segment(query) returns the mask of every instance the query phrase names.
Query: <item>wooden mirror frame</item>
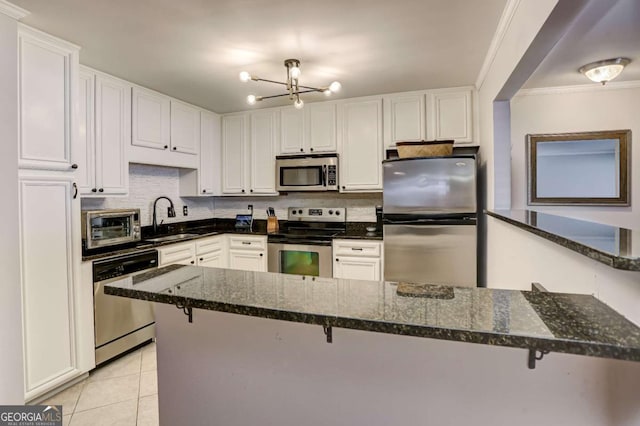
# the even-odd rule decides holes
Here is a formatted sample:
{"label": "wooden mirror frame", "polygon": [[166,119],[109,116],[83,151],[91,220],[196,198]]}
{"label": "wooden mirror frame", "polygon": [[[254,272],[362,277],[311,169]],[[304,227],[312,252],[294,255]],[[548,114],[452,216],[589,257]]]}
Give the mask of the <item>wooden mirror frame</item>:
{"label": "wooden mirror frame", "polygon": [[[630,168],[631,130],[614,130],[608,131],[544,134],[527,134],[527,169],[528,205],[589,205],[630,206]],[[599,139],[617,139],[620,147],[619,164],[619,180],[618,184],[620,189],[618,197],[587,198],[583,197],[537,197],[537,152],[538,144],[553,141],[572,141],[595,140]]]}

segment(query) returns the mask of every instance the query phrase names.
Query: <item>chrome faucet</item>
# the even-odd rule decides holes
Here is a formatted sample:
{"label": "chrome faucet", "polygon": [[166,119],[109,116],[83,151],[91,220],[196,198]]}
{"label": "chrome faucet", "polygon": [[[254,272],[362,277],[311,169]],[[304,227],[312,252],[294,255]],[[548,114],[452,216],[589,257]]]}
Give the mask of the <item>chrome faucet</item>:
{"label": "chrome faucet", "polygon": [[158,225],[157,226],[156,207],[157,202],[161,199],[165,199],[169,201],[170,205],[168,209],[168,217],[175,217],[176,215],[174,207],[172,200],[165,196],[161,196],[157,198],[156,199],[153,204],[153,219],[152,221],[153,233],[156,234]]}

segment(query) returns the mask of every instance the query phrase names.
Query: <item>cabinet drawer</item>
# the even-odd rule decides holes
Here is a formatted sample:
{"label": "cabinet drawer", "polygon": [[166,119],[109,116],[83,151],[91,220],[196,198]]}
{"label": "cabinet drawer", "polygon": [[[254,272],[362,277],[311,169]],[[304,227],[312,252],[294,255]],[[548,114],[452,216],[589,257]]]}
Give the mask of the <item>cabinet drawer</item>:
{"label": "cabinet drawer", "polygon": [[267,241],[266,237],[259,236],[253,237],[241,236],[229,235],[229,247],[231,248],[240,249],[265,250]]}
{"label": "cabinet drawer", "polygon": [[215,236],[211,237],[199,239],[195,241],[195,249],[197,255],[201,255],[213,252],[222,250],[224,247],[224,236]]}
{"label": "cabinet drawer", "polygon": [[376,242],[357,240],[333,240],[333,256],[357,256],[380,257],[381,251],[381,242]]}
{"label": "cabinet drawer", "polygon": [[164,266],[176,263],[184,263],[184,261],[191,259],[195,259],[195,245],[192,241],[187,243],[179,244],[158,248],[159,260],[159,266]]}

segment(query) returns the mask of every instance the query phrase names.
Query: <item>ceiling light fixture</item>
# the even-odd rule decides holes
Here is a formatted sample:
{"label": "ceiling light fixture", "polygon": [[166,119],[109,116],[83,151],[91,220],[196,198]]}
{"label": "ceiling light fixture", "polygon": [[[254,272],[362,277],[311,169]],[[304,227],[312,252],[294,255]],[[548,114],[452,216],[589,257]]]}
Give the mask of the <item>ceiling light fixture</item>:
{"label": "ceiling light fixture", "polygon": [[583,66],[579,70],[579,72],[584,74],[586,77],[595,82],[601,82],[603,85],[607,82],[614,79],[622,72],[623,68],[631,62],[629,58],[622,58],[617,58],[594,62]]}
{"label": "ceiling light fixture", "polygon": [[296,59],[288,59],[283,62],[287,70],[287,78],[286,82],[281,82],[260,78],[252,75],[245,71],[240,72],[239,78],[242,82],[255,81],[259,81],[283,85],[287,87],[287,93],[269,96],[259,96],[251,94],[247,98],[247,103],[253,106],[257,102],[266,99],[287,96],[294,101],[293,106],[298,109],[303,108],[304,103],[300,98],[300,94],[314,92],[318,92],[323,93],[327,96],[340,91],[342,86],[338,81],[333,81],[329,86],[319,88],[300,85],[298,81],[301,73],[300,66],[300,61]]}

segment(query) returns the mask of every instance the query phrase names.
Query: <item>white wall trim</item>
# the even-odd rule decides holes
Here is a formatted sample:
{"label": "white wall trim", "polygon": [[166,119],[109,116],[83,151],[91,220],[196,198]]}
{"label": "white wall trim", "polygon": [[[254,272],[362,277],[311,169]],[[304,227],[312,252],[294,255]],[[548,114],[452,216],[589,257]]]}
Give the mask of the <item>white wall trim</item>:
{"label": "white wall trim", "polygon": [[630,89],[640,88],[640,80],[631,81],[611,82],[603,86],[603,85],[599,83],[576,85],[537,88],[523,89],[519,90],[514,97],[540,95],[565,94],[572,93],[589,92],[604,91]]}
{"label": "white wall trim", "polygon": [[507,0],[507,4],[506,4],[491,42],[475,84],[476,89],[480,90],[488,73],[490,68],[493,63],[501,45],[517,9],[520,3],[520,0]]}
{"label": "white wall trim", "polygon": [[0,0],[0,12],[16,20],[20,20],[30,14],[30,12],[11,3],[5,0]]}
{"label": "white wall trim", "polygon": [[41,41],[48,43],[54,46],[72,51],[77,51],[82,50],[80,46],[65,40],[59,38],[32,27],[26,25],[22,23],[18,23],[18,30],[19,34],[27,34],[37,38]]}

